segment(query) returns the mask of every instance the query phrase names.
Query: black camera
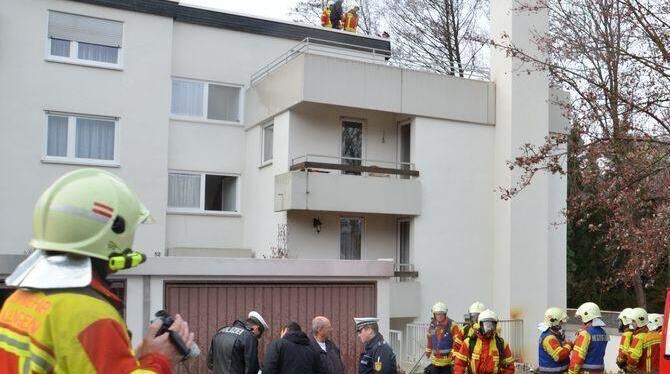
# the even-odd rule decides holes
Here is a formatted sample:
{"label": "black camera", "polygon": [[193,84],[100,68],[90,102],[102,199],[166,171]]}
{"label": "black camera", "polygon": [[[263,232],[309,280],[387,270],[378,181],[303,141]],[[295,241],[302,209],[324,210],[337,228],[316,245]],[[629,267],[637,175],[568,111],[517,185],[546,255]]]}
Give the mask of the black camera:
{"label": "black camera", "polygon": [[158,310],[155,314],[156,319],[161,320],[162,324],[155,336],[159,336],[168,332],[170,341],[177,349],[182,356],[184,360],[196,357],[200,354],[200,349],[194,341],[189,348],[180,336],[174,331],[169,329],[176,320],[166,311],[164,310]]}

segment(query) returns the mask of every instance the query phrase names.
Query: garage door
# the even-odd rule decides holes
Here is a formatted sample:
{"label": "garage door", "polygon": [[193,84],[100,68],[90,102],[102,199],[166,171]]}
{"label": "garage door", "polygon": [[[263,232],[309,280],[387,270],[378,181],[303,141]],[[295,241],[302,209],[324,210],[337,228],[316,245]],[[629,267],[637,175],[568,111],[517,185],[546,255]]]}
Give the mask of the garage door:
{"label": "garage door", "polygon": [[[289,321],[297,321],[305,331],[309,331],[312,318],[318,315],[324,315],[331,319],[334,329],[333,339],[340,348],[348,373],[356,373],[358,357],[363,347],[357,340],[352,319],[359,316],[376,316],[376,289],[374,283],[315,284],[295,283],[273,283],[269,284],[249,283],[199,283],[165,282],[165,307],[171,314],[180,313],[189,323],[190,328],[196,333],[196,339],[203,352],[199,358],[188,364],[188,373],[207,373],[206,358],[212,336],[220,327],[230,324],[237,319],[243,319],[250,310],[257,310],[262,314],[270,326],[270,331],[264,335],[259,344],[259,360],[262,360],[266,345],[271,341],[278,338],[281,325]],[[186,373],[186,369],[181,366],[177,372]]]}

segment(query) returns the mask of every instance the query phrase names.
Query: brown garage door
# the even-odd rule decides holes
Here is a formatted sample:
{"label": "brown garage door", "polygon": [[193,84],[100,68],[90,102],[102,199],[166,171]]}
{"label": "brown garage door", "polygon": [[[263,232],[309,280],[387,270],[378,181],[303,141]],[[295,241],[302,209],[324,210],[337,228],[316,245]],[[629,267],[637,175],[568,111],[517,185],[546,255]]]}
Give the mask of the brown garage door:
{"label": "brown garage door", "polygon": [[[282,324],[288,321],[296,321],[308,332],[312,317],[319,315],[325,315],[331,319],[334,329],[333,339],[340,348],[348,373],[355,373],[357,369],[358,356],[362,350],[361,344],[357,341],[352,318],[359,316],[376,316],[376,289],[374,283],[352,283],[336,284],[274,283],[270,284],[248,283],[205,283],[165,282],[165,308],[172,314],[180,313],[189,323],[190,328],[196,333],[196,339],[203,352],[199,358],[188,364],[190,373],[207,373],[206,358],[212,335],[221,327],[229,324],[238,319],[243,319],[250,310],[257,310],[262,314],[270,326],[270,332],[265,334],[259,343],[259,359],[262,363],[264,348],[269,342],[279,337],[279,330]],[[177,372],[186,373],[183,367]]]}

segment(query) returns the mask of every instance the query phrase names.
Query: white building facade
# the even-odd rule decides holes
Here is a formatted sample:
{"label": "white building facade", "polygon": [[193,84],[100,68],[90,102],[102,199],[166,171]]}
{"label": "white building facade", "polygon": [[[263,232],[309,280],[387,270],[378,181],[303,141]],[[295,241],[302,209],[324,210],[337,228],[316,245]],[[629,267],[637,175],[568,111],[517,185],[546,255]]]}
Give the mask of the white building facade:
{"label": "white building facade", "polygon": [[[501,201],[496,188],[515,182],[506,164],[525,142],[539,143],[552,132],[562,132],[566,124],[555,107],[545,76],[515,74],[515,62],[505,55],[493,55],[491,80],[470,80],[387,66],[389,40],[177,5],[174,1],[18,0],[6,2],[0,10],[0,44],[7,53],[0,54],[1,153],[0,174],[0,279],[24,257],[31,234],[31,211],[39,194],[61,174],[82,167],[101,167],[122,176],[150,210],[157,223],[139,228],[135,246],[151,256],[146,264],[118,275],[118,291],[126,299],[125,315],[136,342],[154,312],[164,308],[186,316],[205,349],[213,331],[253,308],[272,316],[274,331],[289,318],[304,323],[317,314],[329,315],[339,324],[337,332],[346,359],[353,363],[357,353],[350,316],[371,313],[382,319],[382,331],[403,330],[408,323],[428,320],[432,303],[445,300],[453,318],[458,320],[472,301],[481,301],[507,319],[523,320],[523,347],[516,348],[526,361],[535,362],[536,325],[547,305],[566,307],[565,227],[557,224],[566,199],[566,179],[544,175],[515,201]],[[527,43],[532,29],[547,20],[516,15],[505,1],[491,10],[495,30],[513,30],[513,40]]]}

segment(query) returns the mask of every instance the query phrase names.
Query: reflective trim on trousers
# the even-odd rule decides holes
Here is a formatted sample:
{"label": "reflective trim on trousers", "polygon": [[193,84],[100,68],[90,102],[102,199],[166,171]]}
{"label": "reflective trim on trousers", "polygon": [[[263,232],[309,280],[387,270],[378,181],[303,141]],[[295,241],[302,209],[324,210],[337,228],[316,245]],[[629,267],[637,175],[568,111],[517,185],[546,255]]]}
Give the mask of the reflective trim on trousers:
{"label": "reflective trim on trousers", "polygon": [[558,373],[563,372],[568,370],[569,366],[570,365],[563,365],[565,366],[557,367],[544,367],[540,366],[539,369],[540,372],[554,373]]}
{"label": "reflective trim on trousers", "polygon": [[585,365],[582,365],[582,369],[591,370],[602,370],[604,369],[604,365],[587,364],[583,364]]}

